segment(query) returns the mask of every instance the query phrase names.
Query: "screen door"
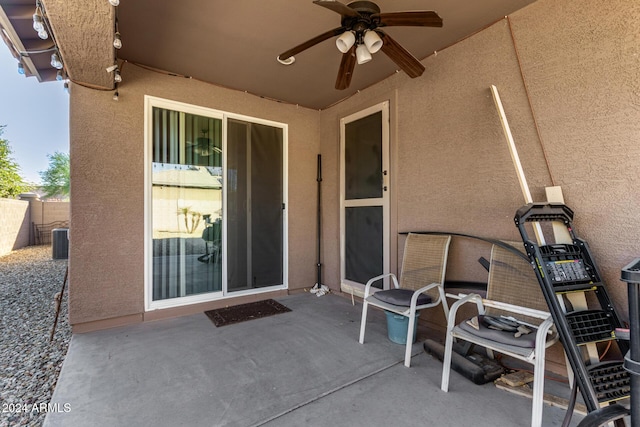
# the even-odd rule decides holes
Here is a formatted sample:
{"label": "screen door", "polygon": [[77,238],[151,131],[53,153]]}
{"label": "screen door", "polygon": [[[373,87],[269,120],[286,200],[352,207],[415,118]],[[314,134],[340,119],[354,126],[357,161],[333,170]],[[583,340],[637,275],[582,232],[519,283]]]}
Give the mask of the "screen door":
{"label": "screen door", "polygon": [[[341,283],[343,291],[360,294],[369,278],[389,272],[389,124],[388,101],[341,119]],[[374,286],[382,288],[384,282],[377,282]]]}

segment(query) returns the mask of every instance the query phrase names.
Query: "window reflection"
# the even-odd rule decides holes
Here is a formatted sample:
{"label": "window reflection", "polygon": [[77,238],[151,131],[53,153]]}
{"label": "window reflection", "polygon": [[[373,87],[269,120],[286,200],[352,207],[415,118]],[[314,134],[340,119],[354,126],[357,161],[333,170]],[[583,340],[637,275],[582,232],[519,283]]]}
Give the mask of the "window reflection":
{"label": "window reflection", "polygon": [[153,300],[161,300],[222,290],[222,177],[221,120],[158,108],[154,108],[153,115],[152,210],[153,250]]}

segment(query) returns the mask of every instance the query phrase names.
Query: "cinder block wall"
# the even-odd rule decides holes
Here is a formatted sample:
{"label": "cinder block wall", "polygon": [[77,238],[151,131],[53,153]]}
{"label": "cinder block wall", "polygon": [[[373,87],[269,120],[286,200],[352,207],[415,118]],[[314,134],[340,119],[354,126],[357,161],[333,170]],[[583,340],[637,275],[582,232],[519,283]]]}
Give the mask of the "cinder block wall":
{"label": "cinder block wall", "polygon": [[46,224],[58,221],[69,221],[69,202],[46,202],[30,199],[26,200],[6,199],[0,199],[0,256],[7,254],[13,250],[19,249],[34,244],[32,223],[39,224]]}
{"label": "cinder block wall", "polygon": [[29,202],[24,200],[6,199],[2,198],[0,201],[0,218],[3,218],[0,222],[0,256],[5,255],[13,250],[28,246],[30,225],[29,218]]}
{"label": "cinder block wall", "polygon": [[45,202],[37,200],[33,200],[30,217],[31,222],[38,224],[46,224],[58,221],[69,221],[69,202]]}

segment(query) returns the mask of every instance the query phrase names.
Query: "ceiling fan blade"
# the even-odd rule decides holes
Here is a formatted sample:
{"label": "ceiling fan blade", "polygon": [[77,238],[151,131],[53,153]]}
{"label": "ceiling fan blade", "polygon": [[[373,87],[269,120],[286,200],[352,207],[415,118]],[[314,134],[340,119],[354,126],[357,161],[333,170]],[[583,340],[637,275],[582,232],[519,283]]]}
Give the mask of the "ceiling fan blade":
{"label": "ceiling fan blade", "polygon": [[356,18],[360,17],[359,13],[355,10],[340,2],[335,0],[314,0],[313,3],[331,10],[343,16],[352,17],[356,17]]}
{"label": "ceiling fan blade", "polygon": [[408,75],[412,78],[420,77],[426,68],[410,53],[391,37],[382,31],[378,30],[376,32],[379,34],[383,42],[381,50]]}
{"label": "ceiling fan blade", "polygon": [[338,73],[335,86],[336,89],[341,90],[347,89],[350,85],[354,70],[356,62],[356,57],[355,52],[356,48],[354,44],[349,51],[343,54]]}
{"label": "ceiling fan blade", "polygon": [[342,26],[333,29],[321,34],[294,47],[278,55],[278,59],[285,60],[315,45],[332,37],[342,34],[347,29]]}
{"label": "ceiling fan blade", "polygon": [[434,11],[410,11],[408,12],[396,12],[375,14],[371,15],[372,21],[376,22],[379,27],[388,26],[415,26],[438,27],[443,27],[443,19]]}

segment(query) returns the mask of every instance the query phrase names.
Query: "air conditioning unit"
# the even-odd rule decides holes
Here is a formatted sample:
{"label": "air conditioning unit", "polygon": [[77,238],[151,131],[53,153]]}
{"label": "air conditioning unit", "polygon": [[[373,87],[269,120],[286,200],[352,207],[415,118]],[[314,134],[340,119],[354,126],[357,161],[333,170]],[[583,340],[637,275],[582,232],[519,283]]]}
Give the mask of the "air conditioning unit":
{"label": "air conditioning unit", "polygon": [[69,242],[68,233],[69,229],[67,228],[52,229],[52,255],[53,259],[68,259],[68,254]]}

